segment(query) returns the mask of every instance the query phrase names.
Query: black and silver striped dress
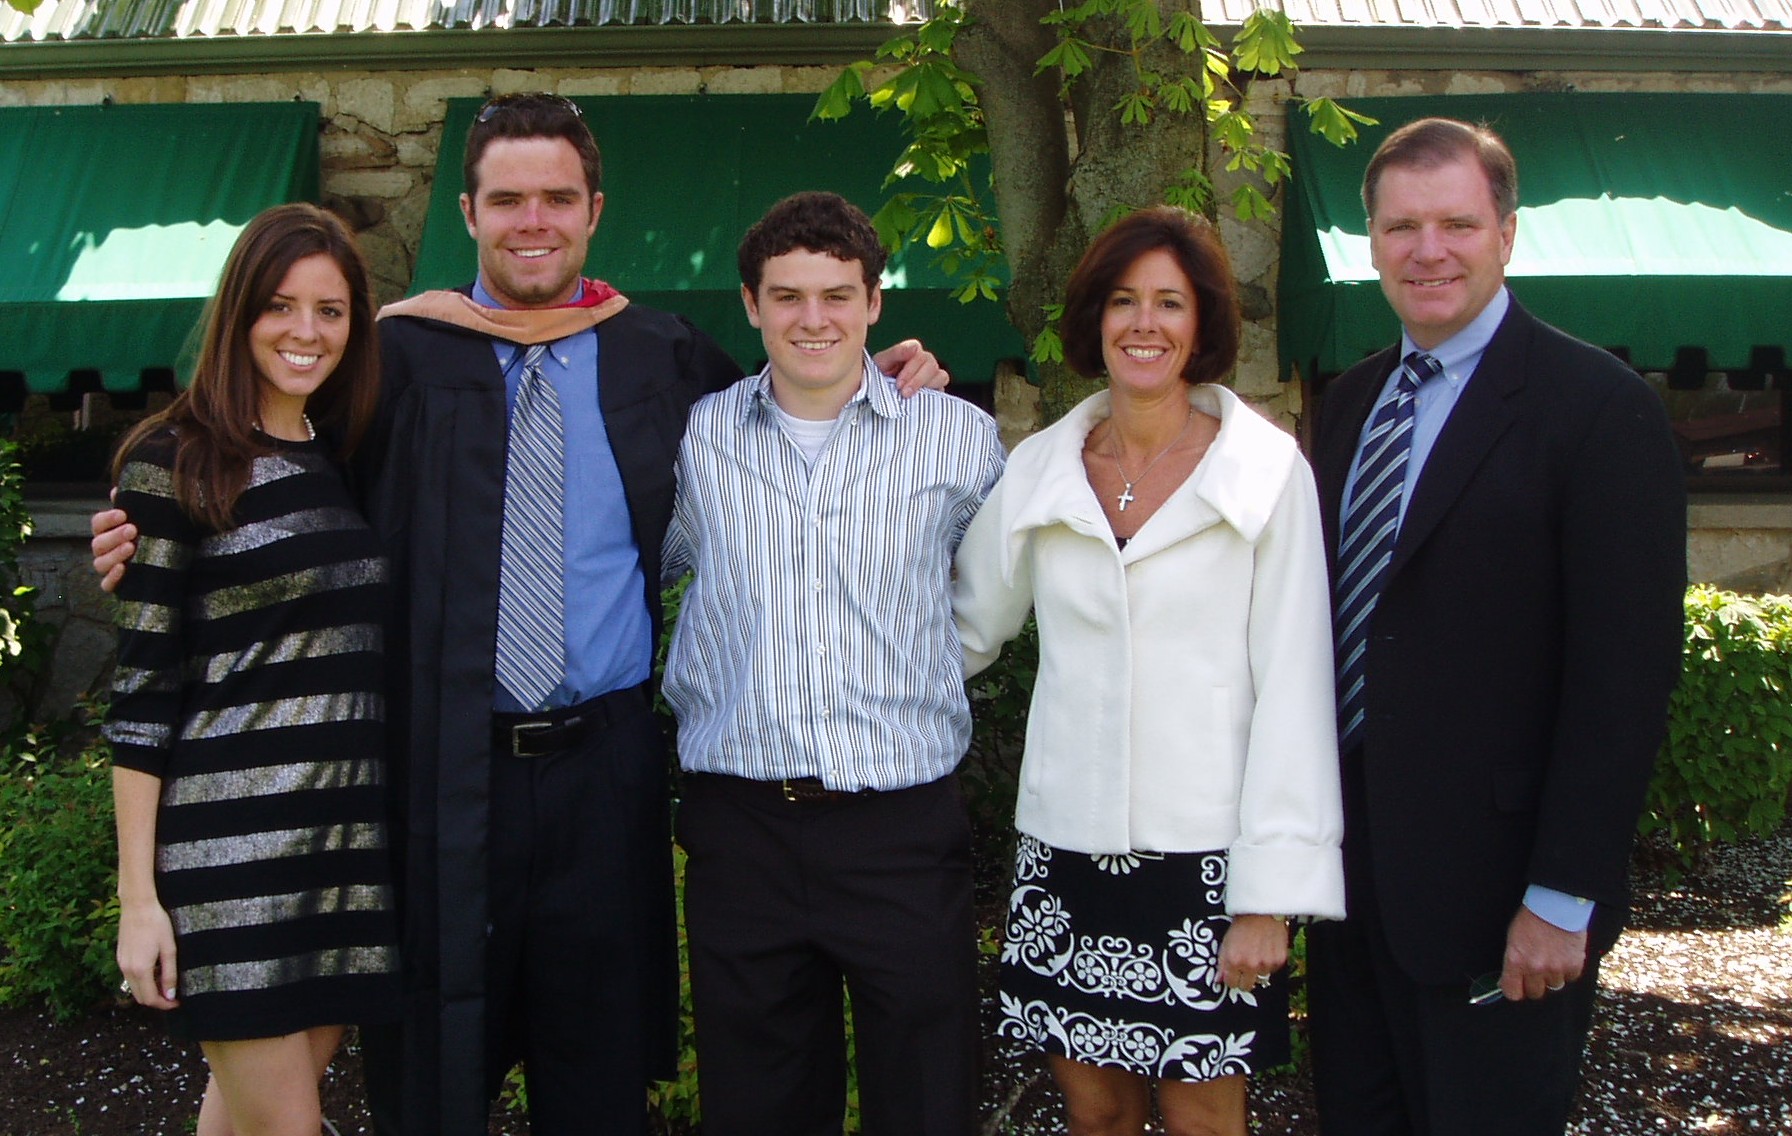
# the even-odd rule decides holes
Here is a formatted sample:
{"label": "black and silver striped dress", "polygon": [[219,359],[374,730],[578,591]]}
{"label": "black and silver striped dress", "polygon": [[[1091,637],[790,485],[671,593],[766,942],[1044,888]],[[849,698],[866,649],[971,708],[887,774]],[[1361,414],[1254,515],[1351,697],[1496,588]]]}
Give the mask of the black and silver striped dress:
{"label": "black and silver striped dress", "polygon": [[397,936],[384,831],[382,649],[388,572],[376,540],[320,444],[267,441],[275,452],[257,459],[237,509],[238,526],[220,533],[194,521],[175,502],[172,488],[173,434],[161,433],[142,442],[121,473],[119,502],[140,530],[139,550],[118,593],[119,659],[107,732],[116,764],[162,778],[155,847],[158,896],[175,926],[180,1007],[171,1013],[171,1029],[180,1036],[211,1041],[276,1036],[312,1026],[390,1020],[397,1012]]}

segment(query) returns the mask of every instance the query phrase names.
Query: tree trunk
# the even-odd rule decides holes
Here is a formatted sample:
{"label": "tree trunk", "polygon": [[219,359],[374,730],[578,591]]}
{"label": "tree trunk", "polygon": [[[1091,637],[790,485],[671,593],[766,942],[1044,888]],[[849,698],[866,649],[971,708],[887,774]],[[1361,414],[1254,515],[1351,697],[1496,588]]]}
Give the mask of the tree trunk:
{"label": "tree trunk", "polygon": [[[995,199],[1012,279],[1006,300],[1010,320],[1030,344],[1045,326],[1045,305],[1061,302],[1064,284],[1092,236],[1122,210],[1158,203],[1181,171],[1192,165],[1205,168],[1206,126],[1204,116],[1157,113],[1147,125],[1122,125],[1115,103],[1141,85],[1124,27],[1089,25],[1082,35],[1114,50],[1097,52],[1093,68],[1076,79],[1067,104],[1061,93],[1062,74],[1054,70],[1035,76],[1036,62],[1057,44],[1057,33],[1039,21],[1059,8],[1057,0],[966,0],[969,21],[956,38],[954,53],[958,64],[982,78],[979,95],[989,136]],[[1103,383],[1082,379],[1061,365],[1041,365],[1045,421],[1053,421]],[[1146,51],[1143,65],[1168,77],[1187,74],[1202,61],[1159,43]],[[1199,9],[1194,0],[1162,0],[1165,11]]]}

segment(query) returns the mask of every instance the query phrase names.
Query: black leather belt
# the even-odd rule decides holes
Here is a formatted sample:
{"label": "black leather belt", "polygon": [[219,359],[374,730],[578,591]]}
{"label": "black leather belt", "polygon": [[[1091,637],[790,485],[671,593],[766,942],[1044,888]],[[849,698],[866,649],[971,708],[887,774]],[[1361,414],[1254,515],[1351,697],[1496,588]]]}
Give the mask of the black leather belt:
{"label": "black leather belt", "polygon": [[819,778],[809,777],[775,780],[759,780],[728,775],[692,772],[685,775],[688,780],[700,780],[709,788],[764,800],[780,801],[795,804],[834,803],[864,798],[879,793],[876,789],[843,790],[829,789]]}
{"label": "black leather belt", "polygon": [[608,716],[599,698],[568,708],[536,714],[514,714],[498,713],[493,715],[493,741],[495,754],[519,757],[538,757],[563,752],[576,746],[608,721]]}

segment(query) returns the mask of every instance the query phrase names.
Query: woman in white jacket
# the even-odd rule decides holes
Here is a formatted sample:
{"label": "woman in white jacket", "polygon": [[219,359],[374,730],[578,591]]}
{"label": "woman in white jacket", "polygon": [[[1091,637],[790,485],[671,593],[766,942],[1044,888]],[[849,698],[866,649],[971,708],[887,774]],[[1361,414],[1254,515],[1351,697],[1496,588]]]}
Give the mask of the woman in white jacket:
{"label": "woman in white jacket", "polygon": [[1153,1085],[1167,1133],[1245,1133],[1244,1076],[1287,1061],[1287,917],[1342,918],[1344,903],[1329,604],[1320,520],[1312,474],[1292,439],[1218,384],[1236,362],[1240,323],[1229,262],[1210,226],[1183,210],[1158,206],[1125,217],[1095,241],[1069,280],[1061,329],[1067,362],[1083,376],[1107,376],[1109,387],[1018,448],[959,549],[955,602],[969,671],[982,670],[1035,611],[1041,647],[1015,818],[1021,836],[1002,958],[1002,1033],[1044,1049],[1066,1098],[1072,1136],[1137,1136],[1151,1117]]}

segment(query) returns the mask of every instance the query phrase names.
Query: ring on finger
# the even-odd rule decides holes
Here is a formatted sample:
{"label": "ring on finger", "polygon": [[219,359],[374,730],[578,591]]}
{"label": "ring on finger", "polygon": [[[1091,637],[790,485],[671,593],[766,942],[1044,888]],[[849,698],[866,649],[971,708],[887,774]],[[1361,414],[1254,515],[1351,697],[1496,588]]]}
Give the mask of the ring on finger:
{"label": "ring on finger", "polygon": [[1548,992],[1557,992],[1564,989],[1565,983],[1558,982],[1554,984],[1550,984],[1546,987]]}
{"label": "ring on finger", "polygon": [[132,995],[132,986],[127,978],[120,983],[119,988],[120,993],[128,997]]}

